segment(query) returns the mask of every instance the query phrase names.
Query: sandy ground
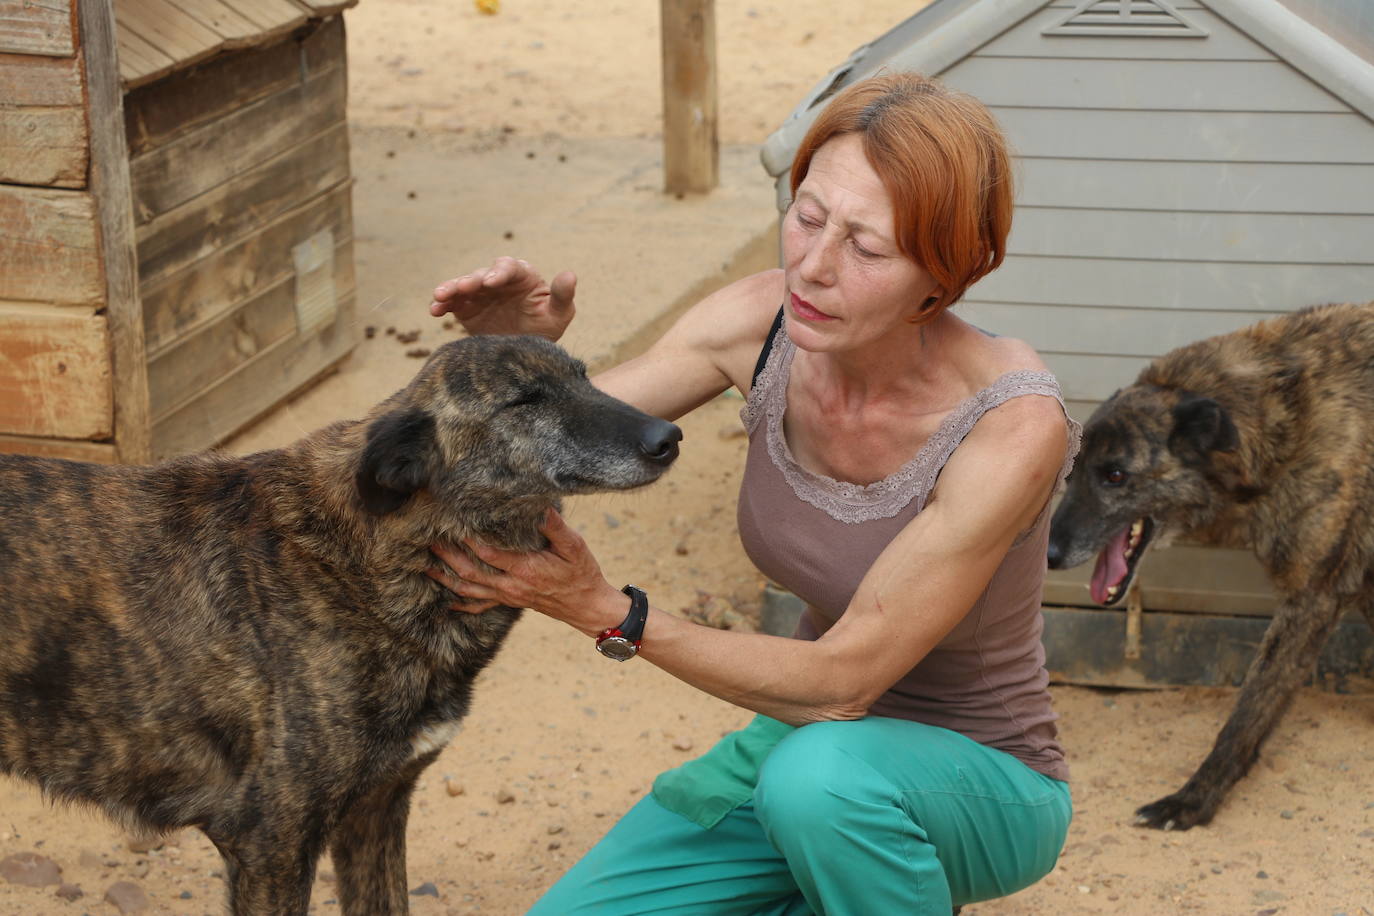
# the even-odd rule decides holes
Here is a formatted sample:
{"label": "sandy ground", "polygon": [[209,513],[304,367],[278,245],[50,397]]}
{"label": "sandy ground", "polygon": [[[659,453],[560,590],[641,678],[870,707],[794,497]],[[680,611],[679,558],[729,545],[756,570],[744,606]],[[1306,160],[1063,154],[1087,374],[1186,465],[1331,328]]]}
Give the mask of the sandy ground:
{"label": "sandy ground", "polygon": [[[1076,812],[1068,845],[1056,871],[1037,886],[1004,900],[967,907],[965,914],[1294,914],[1374,916],[1374,696],[1336,696],[1307,690],[1297,699],[1256,765],[1211,826],[1176,835],[1129,827],[1133,807],[1176,789],[1205,755],[1235,696],[1230,689],[1124,692],[1058,687],[1054,691],[1073,771]],[[467,156],[508,156],[513,169],[532,152],[595,155],[616,137],[643,144],[658,135],[658,43],[654,3],[575,0],[506,0],[497,16],[480,16],[466,0],[366,0],[349,14],[360,295],[370,323],[422,328],[424,346],[443,340],[446,332],[423,317],[426,287],[460,269],[451,252],[545,245],[547,238],[460,244],[405,209],[405,189],[451,193]],[[421,782],[413,811],[408,854],[413,911],[419,914],[519,914],[643,792],[659,770],[689,758],[749,715],[686,687],[644,663],[612,665],[562,625],[528,614],[483,680],[463,732]],[[742,451],[735,398],[721,397],[685,420],[686,445],[680,464],[662,484],[636,494],[577,500],[568,517],[589,538],[611,580],[642,584],[661,607],[686,613],[755,613],[761,581],[741,554],[732,511]],[[69,901],[42,887],[0,882],[0,914],[115,913],[103,895],[116,881],[137,884],[154,914],[222,913],[222,866],[206,839],[187,830],[153,851],[132,851],[121,832],[90,812],[50,806],[28,785],[0,780],[0,858],[31,851],[52,859],[83,896]],[[723,139],[757,144],[812,84],[853,49],[911,13],[911,0],[750,2],[717,0]],[[332,419],[356,414],[406,380],[418,364],[381,330],[334,376],[229,444],[236,451],[275,445]],[[393,157],[407,139],[441,147],[450,165]],[[336,913],[330,862],[323,861],[311,912]],[[584,269],[584,289],[604,280],[581,264]]]}

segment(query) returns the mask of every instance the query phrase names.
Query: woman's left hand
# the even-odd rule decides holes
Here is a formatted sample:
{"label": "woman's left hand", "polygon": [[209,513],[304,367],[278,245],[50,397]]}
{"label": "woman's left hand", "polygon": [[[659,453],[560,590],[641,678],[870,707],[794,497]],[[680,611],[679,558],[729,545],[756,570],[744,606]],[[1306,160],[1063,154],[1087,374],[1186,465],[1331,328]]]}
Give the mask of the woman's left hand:
{"label": "woman's left hand", "polygon": [[464,600],[452,606],[457,611],[480,612],[497,605],[530,608],[567,623],[592,637],[620,621],[624,613],[617,614],[625,596],[606,580],[583,538],[567,524],[558,512],[549,508],[540,530],[550,543],[544,550],[527,552],[508,551],[467,540],[463,543],[492,570],[483,569],[454,545],[434,544],[430,550],[449,567],[433,566],[426,573]]}

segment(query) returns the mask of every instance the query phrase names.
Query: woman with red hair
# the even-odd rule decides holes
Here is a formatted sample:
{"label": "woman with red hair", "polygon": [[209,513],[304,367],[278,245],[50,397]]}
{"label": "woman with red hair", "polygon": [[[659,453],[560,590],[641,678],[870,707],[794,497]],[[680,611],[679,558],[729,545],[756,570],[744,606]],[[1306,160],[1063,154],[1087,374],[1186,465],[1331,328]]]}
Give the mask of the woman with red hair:
{"label": "woman with red hair", "polygon": [[[1011,162],[1001,132],[981,103],[914,74],[893,74],[860,82],[837,95],[814,123],[795,157],[782,233],[783,267],[735,282],[694,306],[647,352],[594,378],[600,388],[657,416],[674,419],[734,386],[744,394],[749,445],[738,508],[740,537],[756,566],[808,603],[794,638],[711,630],[653,608],[642,590],[609,584],[583,540],[553,512],[545,527],[550,547],[527,555],[470,545],[496,572],[483,572],[454,548],[435,547],[449,568],[431,573],[461,598],[455,608],[477,613],[493,603],[529,607],[572,625],[620,660],[637,655],[692,685],[759,715],[702,757],[669,772],[530,912],[542,914],[936,914],[1028,887],[1054,867],[1072,810],[1044,666],[1040,611],[1050,499],[1071,465],[1079,430],[1066,416],[1057,383],[1028,344],[982,332],[950,311],[968,287],[1001,263],[1012,212]],[[540,333],[557,340],[572,317],[573,275],[545,284],[527,264],[508,258],[437,288],[432,314],[453,313],[473,333]]]}

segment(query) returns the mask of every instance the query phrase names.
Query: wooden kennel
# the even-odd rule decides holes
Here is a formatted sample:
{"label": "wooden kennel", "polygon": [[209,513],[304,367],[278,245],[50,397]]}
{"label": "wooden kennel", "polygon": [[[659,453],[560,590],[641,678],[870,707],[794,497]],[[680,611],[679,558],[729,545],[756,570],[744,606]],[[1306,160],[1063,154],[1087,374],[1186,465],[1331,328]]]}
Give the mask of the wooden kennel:
{"label": "wooden kennel", "polygon": [[338,362],[354,346],[354,290],[343,10],[350,0],[0,0],[0,450],[115,463],[158,459],[215,445]]}

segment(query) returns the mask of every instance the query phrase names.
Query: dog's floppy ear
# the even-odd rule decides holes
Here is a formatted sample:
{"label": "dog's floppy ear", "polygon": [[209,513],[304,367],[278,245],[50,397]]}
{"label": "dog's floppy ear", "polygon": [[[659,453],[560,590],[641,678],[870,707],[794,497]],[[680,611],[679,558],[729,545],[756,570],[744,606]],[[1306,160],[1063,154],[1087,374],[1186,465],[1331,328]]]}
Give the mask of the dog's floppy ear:
{"label": "dog's floppy ear", "polygon": [[1238,432],[1228,412],[1214,399],[1186,392],[1173,410],[1174,427],[1169,436],[1168,443],[1170,450],[1188,465],[1196,466],[1208,463],[1211,453],[1234,451],[1239,444]]}
{"label": "dog's floppy ear", "polygon": [[428,484],[435,456],[435,419],[430,413],[416,408],[388,413],[373,422],[367,431],[367,441],[356,477],[356,486],[364,507],[372,515],[384,515],[399,509],[413,493]]}

